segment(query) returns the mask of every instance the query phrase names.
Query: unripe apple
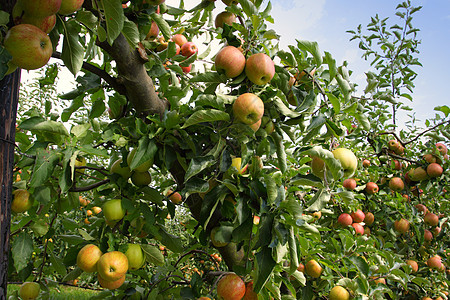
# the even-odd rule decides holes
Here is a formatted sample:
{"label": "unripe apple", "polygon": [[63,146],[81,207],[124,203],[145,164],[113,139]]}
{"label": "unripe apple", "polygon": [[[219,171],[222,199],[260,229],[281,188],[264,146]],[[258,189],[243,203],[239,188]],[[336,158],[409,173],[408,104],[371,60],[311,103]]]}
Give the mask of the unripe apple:
{"label": "unripe apple", "polygon": [[343,181],[343,187],[347,189],[348,190],[354,190],[356,188],[357,184],[356,180],[353,178],[348,178]]}
{"label": "unripe apple", "polygon": [[394,229],[398,232],[402,234],[403,234],[409,231],[410,224],[409,221],[403,218],[394,222]]}
{"label": "unripe apple", "polygon": [[425,169],[421,167],[417,167],[417,168],[410,170],[408,174],[411,180],[416,181],[422,181],[428,178],[428,175]]}
{"label": "unripe apple", "polygon": [[236,47],[232,46],[226,46],[220,50],[217,54],[215,58],[215,68],[219,73],[223,72],[229,78],[233,78],[239,76],[243,71],[245,67],[246,60],[244,55]]}
{"label": "unripe apple", "polygon": [[216,227],[212,229],[210,235],[211,241],[214,246],[214,247],[219,248],[224,247],[228,245],[228,242],[224,242],[218,241],[215,237],[216,234],[219,229],[219,227]]}
{"label": "unripe apple", "polygon": [[366,225],[371,226],[374,222],[374,217],[373,213],[369,212],[368,211],[365,215],[364,222]]}
{"label": "unripe apple", "polygon": [[114,199],[108,201],[103,204],[103,208],[102,209],[104,216],[108,224],[113,226],[125,216],[125,211],[122,206],[121,199]]}
{"label": "unripe apple", "polygon": [[322,159],[318,157],[312,157],[311,166],[311,170],[314,175],[318,177],[323,179],[324,177],[325,162]]}
{"label": "unripe apple", "polygon": [[223,11],[216,16],[215,21],[215,27],[218,28],[223,28],[223,25],[226,24],[230,26],[232,26],[232,24],[236,22],[236,18],[235,14],[232,13],[227,11]]}
{"label": "unripe apple", "polygon": [[445,156],[448,152],[448,150],[445,144],[441,143],[436,143],[436,148],[441,154],[441,155]]}
{"label": "unripe apple", "polygon": [[121,175],[124,179],[126,179],[130,178],[131,174],[131,171],[129,166],[123,167],[121,166],[122,160],[123,159],[119,158],[111,165],[110,172],[113,173]]}
{"label": "unripe apple", "polygon": [[76,12],[76,11],[80,10],[84,2],[84,0],[62,0],[61,2],[61,6],[58,12],[59,14],[64,15],[68,15]]}
{"label": "unripe apple", "polygon": [[34,202],[34,200],[31,196],[30,198],[30,194],[27,190],[23,189],[18,189],[13,191],[13,199],[11,203],[11,211],[17,213],[21,213],[26,211],[31,208]]}
{"label": "unripe apple", "polygon": [[404,183],[402,179],[398,177],[392,177],[389,182],[389,186],[391,190],[396,191],[398,192],[403,190],[404,188]]}
{"label": "unripe apple", "polygon": [[247,59],[245,69],[245,73],[249,80],[255,84],[260,85],[264,85],[272,80],[275,73],[275,66],[273,60],[267,55],[263,53],[258,53],[252,55]]}
{"label": "unripe apple", "polygon": [[413,273],[417,272],[419,267],[418,268],[418,263],[416,261],[412,260],[407,260],[406,262],[410,267],[411,265],[412,271]]}
{"label": "unripe apple", "polygon": [[356,235],[363,235],[364,233],[364,228],[361,224],[357,223],[353,223],[352,226],[355,230]]}
{"label": "unripe apple", "polygon": [[239,300],[244,297],[246,291],[246,287],[244,282],[238,275],[234,274],[227,274],[221,278],[217,284],[217,294],[219,297],[219,299],[230,300],[235,300],[233,299]]}
{"label": "unripe apple", "polygon": [[443,170],[442,166],[437,163],[432,163],[427,166],[427,170],[426,170],[429,177],[434,178],[441,176],[443,172]]}
{"label": "unripe apple", "polygon": [[364,227],[364,235],[365,235],[369,236],[371,231],[370,232],[370,228],[368,227]]}
{"label": "unripe apple", "polygon": [[351,150],[344,148],[338,148],[332,151],[334,158],[340,161],[342,167],[344,172],[344,176],[348,177],[352,176],[357,168],[358,164],[358,161],[355,155]]}
{"label": "unripe apple", "polygon": [[366,185],[366,186],[365,190],[367,194],[372,195],[378,192],[379,190],[379,188],[377,184],[373,182],[368,182]]}
{"label": "unripe apple", "polygon": [[433,238],[433,235],[429,230],[425,229],[424,232],[424,239],[426,242],[430,242]]}
{"label": "unripe apple", "polygon": [[337,222],[341,225],[345,227],[345,226],[349,226],[353,223],[353,219],[352,219],[351,215],[350,215],[346,213],[342,213],[338,218]]}
{"label": "unripe apple", "polygon": [[264,113],[264,103],[259,97],[254,94],[250,93],[246,93],[239,96],[234,102],[232,108],[234,117],[240,122],[249,125],[256,123],[257,121],[261,119]]}
{"label": "unripe apple", "polygon": [[337,285],[332,288],[329,295],[329,300],[348,300],[350,299],[350,295],[349,293],[344,287]]}
{"label": "unripe apple", "polygon": [[[132,171],[143,172],[144,172],[148,171],[153,164],[153,159],[149,159],[151,160],[146,161],[135,167]],[[128,166],[131,166],[133,160],[136,154],[137,150],[137,148],[133,148],[135,149],[131,150],[127,157],[127,162]]]}
{"label": "unripe apple", "polygon": [[312,259],[307,262],[305,266],[305,273],[314,278],[319,278],[323,271],[323,269],[320,265],[316,260]]}
{"label": "unripe apple", "polygon": [[77,257],[77,266],[82,270],[89,273],[95,272],[97,269],[97,263],[100,258],[103,254],[99,247],[93,244],[90,244],[86,245],[78,252]]}
{"label": "unripe apple", "polygon": [[181,51],[180,51],[183,56],[188,57],[189,57],[197,53],[198,51],[198,49],[196,45],[192,42],[187,42],[181,46]]}
{"label": "unripe apple", "polygon": [[27,15],[39,18],[47,17],[55,14],[58,12],[61,6],[62,2],[61,0],[18,0],[18,1]]}
{"label": "unripe apple", "polygon": [[363,222],[365,218],[365,216],[364,212],[363,212],[359,209],[357,209],[357,211],[352,213],[351,216],[354,222],[357,223]]}
{"label": "unripe apple", "polygon": [[131,179],[132,183],[137,186],[140,187],[148,186],[151,183],[152,179],[150,172],[148,171],[140,172],[136,171],[132,173]]}
{"label": "unripe apple", "polygon": [[47,34],[34,25],[26,24],[19,24],[9,29],[4,39],[3,45],[12,56],[12,63],[20,68],[28,70],[32,70],[40,68],[47,64],[52,54],[53,50],[51,41]]}
{"label": "unripe apple", "polygon": [[127,256],[129,268],[131,270],[135,270],[139,269],[144,265],[145,261],[145,256],[139,244],[128,244],[128,248],[125,253],[126,257]]}
{"label": "unripe apple", "polygon": [[439,218],[436,214],[428,212],[424,217],[424,223],[430,226],[437,226],[439,223]]}
{"label": "unripe apple", "polygon": [[176,34],[171,38],[173,42],[175,42],[178,46],[182,47],[184,44],[188,42],[187,38],[184,35],[180,34]]}
{"label": "unripe apple", "polygon": [[24,282],[20,287],[18,293],[21,299],[28,300],[36,299],[39,295],[40,290],[40,286],[39,283],[35,282]]}
{"label": "unripe apple", "polygon": [[396,140],[390,140],[388,143],[388,148],[393,151],[395,151],[399,146],[399,142]]}
{"label": "unripe apple", "polygon": [[437,161],[437,157],[432,154],[425,154],[423,157],[426,162],[431,163],[436,163]]}

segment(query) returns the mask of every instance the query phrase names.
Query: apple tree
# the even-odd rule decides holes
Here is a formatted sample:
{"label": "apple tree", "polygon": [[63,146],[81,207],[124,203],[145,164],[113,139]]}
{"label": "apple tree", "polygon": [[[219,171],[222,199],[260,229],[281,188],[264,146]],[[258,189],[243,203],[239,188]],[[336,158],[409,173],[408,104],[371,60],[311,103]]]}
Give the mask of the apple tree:
{"label": "apple tree", "polygon": [[[100,286],[106,289],[97,298],[168,299],[195,299],[203,296],[235,299],[416,299],[424,296],[445,298],[448,294],[448,181],[449,107],[438,107],[436,116],[421,130],[413,116],[400,127],[397,113],[409,110],[404,99],[411,100],[417,69],[418,30],[412,26],[412,15],[421,10],[406,0],[395,9],[401,25],[387,26],[388,19],[373,18],[366,35],[361,26],[350,32],[374,67],[362,96],[356,96],[356,85],[351,82],[348,64],[338,65],[330,52],[321,51],[316,41],[295,40],[287,49],[279,49],[279,35],[272,29],[271,4],[260,0],[218,1],[202,0],[189,7],[182,0],[177,7],[156,0],[114,1],[41,1],[38,8],[23,0],[0,7],[3,32],[0,71],[3,86],[14,87],[6,93],[18,94],[19,69],[43,68],[35,86],[22,91],[15,132],[16,102],[11,101],[8,120],[0,128],[5,165],[1,179],[11,188],[1,193],[13,213],[2,220],[2,246],[10,240],[8,275],[10,281],[38,281],[45,299],[51,286],[80,278],[84,286]],[[56,94],[55,85],[61,80],[63,67],[76,76],[76,87],[66,94]],[[6,138],[3,128],[8,128],[15,139]]]}

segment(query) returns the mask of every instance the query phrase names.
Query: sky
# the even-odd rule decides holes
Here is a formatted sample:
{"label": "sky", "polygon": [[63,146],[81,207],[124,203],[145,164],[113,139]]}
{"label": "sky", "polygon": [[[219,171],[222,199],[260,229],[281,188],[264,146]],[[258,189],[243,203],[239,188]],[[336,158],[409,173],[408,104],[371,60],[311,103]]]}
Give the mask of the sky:
{"label": "sky", "polygon": [[[353,71],[351,80],[359,85],[358,89],[362,91],[365,86],[365,73],[370,69],[369,62],[361,58],[362,53],[356,41],[349,42],[351,35],[345,31],[354,29],[360,24],[364,27],[370,22],[370,18],[378,14],[380,18],[389,17],[392,23],[400,20],[395,15],[395,7],[402,1],[383,0],[272,0],[272,13],[275,23],[268,26],[273,29],[281,36],[280,45],[282,49],[286,49],[288,45],[296,45],[296,39],[314,41],[318,42],[321,51],[329,51],[340,66],[345,61],[349,62],[348,68]],[[447,70],[450,65],[450,56],[448,55],[450,46],[450,0],[412,0],[413,6],[424,6],[421,10],[413,15],[413,25],[421,30],[418,35],[418,39],[421,40],[419,59],[423,66],[414,69],[419,74],[415,82],[416,86],[413,96],[414,100],[410,105],[416,113],[416,118],[422,121],[435,115],[433,108],[440,105],[450,105],[450,98],[446,92],[450,78]],[[198,4],[200,0],[184,0],[186,8],[191,8]],[[225,6],[221,1],[217,0],[215,12],[219,13],[224,10]],[[178,7],[180,0],[165,0],[168,5]],[[66,83],[73,80],[69,72],[65,72],[66,79],[60,82]],[[66,91],[72,89],[65,86]],[[406,116],[400,116],[404,121]],[[25,74],[24,78],[30,77]]]}

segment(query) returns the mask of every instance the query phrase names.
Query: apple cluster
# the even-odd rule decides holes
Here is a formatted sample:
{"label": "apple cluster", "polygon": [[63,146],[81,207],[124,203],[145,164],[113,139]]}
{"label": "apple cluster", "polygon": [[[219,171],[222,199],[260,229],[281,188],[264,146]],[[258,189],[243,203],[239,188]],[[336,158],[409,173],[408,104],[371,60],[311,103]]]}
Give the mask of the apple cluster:
{"label": "apple cluster", "polygon": [[[159,52],[166,50],[171,42],[174,43],[176,51],[174,55],[181,55],[188,58],[197,53],[198,53],[198,49],[197,45],[193,42],[187,40],[186,36],[180,33],[178,33],[173,35],[169,41],[165,41],[164,37],[158,37],[157,40],[158,46],[157,44],[156,50]],[[180,66],[184,74],[190,73],[192,69],[192,63],[188,66]],[[173,64],[168,60],[164,64],[167,70],[169,68],[168,66]],[[158,33],[150,35],[154,38],[160,33],[158,28]],[[152,30],[150,28],[150,33]],[[153,28],[153,23],[152,26]]]}

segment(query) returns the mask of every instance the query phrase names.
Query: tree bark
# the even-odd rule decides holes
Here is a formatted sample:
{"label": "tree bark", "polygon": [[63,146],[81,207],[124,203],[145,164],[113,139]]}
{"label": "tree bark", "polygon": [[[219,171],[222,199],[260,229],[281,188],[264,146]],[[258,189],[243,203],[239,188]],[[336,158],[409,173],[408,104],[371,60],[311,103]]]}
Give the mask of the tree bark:
{"label": "tree bark", "polygon": [[20,70],[17,70],[11,74],[6,76],[0,82],[0,222],[0,299],[7,299],[7,293],[8,260],[11,212],[12,187],[13,179],[14,156],[15,140],[16,117],[19,97],[20,75]]}

